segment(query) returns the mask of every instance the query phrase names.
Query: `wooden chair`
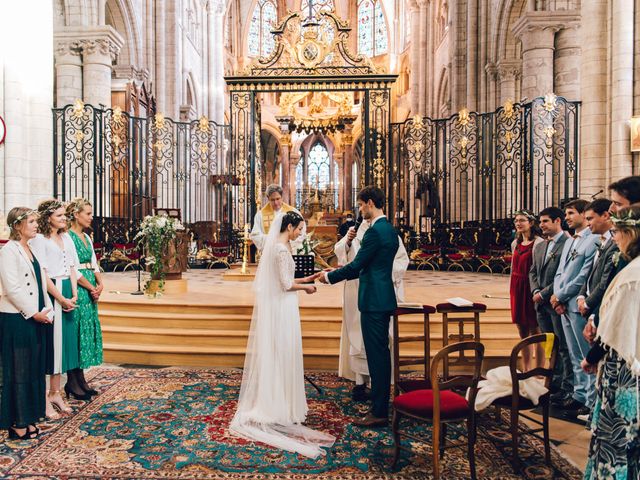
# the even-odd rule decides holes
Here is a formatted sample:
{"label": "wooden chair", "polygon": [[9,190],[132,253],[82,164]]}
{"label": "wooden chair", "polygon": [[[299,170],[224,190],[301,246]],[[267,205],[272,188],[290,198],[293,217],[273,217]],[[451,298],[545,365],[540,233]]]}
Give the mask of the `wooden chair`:
{"label": "wooden chair", "polygon": [[[440,479],[440,457],[444,455],[445,448],[455,448],[464,446],[464,442],[458,442],[446,445],[446,424],[467,422],[467,449],[471,478],[476,479],[474,446],[476,440],[475,401],[484,353],[484,346],[478,342],[460,342],[445,347],[437,353],[431,364],[430,373],[432,389],[416,390],[398,395],[392,402],[392,429],[394,440],[392,467],[395,467],[399,458],[401,449],[411,451],[408,447],[401,445],[400,441],[402,436],[423,444],[424,439],[416,435],[400,431],[400,423],[403,417],[414,422],[432,424],[432,458],[434,479]],[[474,351],[474,372],[472,376],[460,376],[449,379],[445,378],[440,381],[438,377],[438,366],[453,352]],[[453,390],[469,387],[469,401]]]}
{"label": "wooden chair", "polygon": [[[512,382],[512,394],[495,400],[491,404],[499,410],[505,408],[510,410],[510,430],[512,438],[512,456],[514,468],[518,468],[519,464],[518,448],[519,436],[519,415],[540,426],[540,428],[526,428],[523,433],[533,434],[539,438],[538,432],[542,431],[545,451],[545,460],[548,466],[550,462],[549,417],[550,391],[539,398],[539,404],[542,409],[542,422],[523,413],[538,407],[532,401],[520,395],[519,390],[519,381],[536,376],[541,376],[545,378],[544,386],[549,389],[552,378],[559,346],[559,341],[555,335],[542,333],[525,338],[514,347],[512,351],[509,364]],[[548,334],[553,336],[553,344],[547,368],[538,367],[523,373],[518,371],[518,358],[521,351],[527,346],[540,343],[546,343]]]}
{"label": "wooden chair", "polygon": [[[393,316],[393,365],[394,387],[394,398],[401,393],[405,393],[409,391],[420,389],[430,388],[430,332],[429,315],[435,313],[436,309],[428,304],[421,307],[400,307],[395,310]],[[423,331],[421,335],[404,336],[400,337],[399,326],[400,317],[406,315],[415,315],[423,314]],[[400,344],[409,342],[423,342],[423,356],[407,358],[400,360]],[[419,366],[423,368],[423,378],[411,378],[401,379],[400,374],[400,369],[405,366]]]}
{"label": "wooden chair", "polygon": [[[443,347],[446,347],[451,341],[460,342],[470,340],[480,342],[480,314],[486,312],[486,305],[478,303],[468,307],[459,307],[449,303],[441,303],[436,306],[437,312],[442,314],[442,331]],[[456,366],[470,365],[474,364],[464,357],[464,353],[460,351],[460,355],[456,360],[451,362],[447,359],[444,366],[444,374],[446,379],[449,374],[449,368],[450,364]],[[449,334],[449,323],[456,323],[458,328],[458,332]],[[465,333],[465,324],[473,324],[473,334],[469,333]]]}

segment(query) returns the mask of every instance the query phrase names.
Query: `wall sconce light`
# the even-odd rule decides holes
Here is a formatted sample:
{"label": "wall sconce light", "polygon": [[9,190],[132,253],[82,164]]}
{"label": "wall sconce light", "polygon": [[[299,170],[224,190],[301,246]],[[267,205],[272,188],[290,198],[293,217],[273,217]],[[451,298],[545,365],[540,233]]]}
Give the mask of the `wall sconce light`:
{"label": "wall sconce light", "polygon": [[633,116],[630,120],[630,152],[640,152],[640,116]]}

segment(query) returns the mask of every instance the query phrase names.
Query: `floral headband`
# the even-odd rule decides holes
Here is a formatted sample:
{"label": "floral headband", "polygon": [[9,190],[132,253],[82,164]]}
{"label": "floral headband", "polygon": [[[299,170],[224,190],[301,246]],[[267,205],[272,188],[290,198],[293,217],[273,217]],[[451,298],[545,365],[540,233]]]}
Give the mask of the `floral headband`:
{"label": "floral headband", "polygon": [[9,225],[12,230],[17,224],[18,224],[32,215],[38,215],[38,212],[34,210],[29,210],[24,213],[20,215]]}
{"label": "floral headband", "polygon": [[528,220],[533,221],[537,221],[537,217],[532,213],[528,211],[523,209],[524,210],[519,210],[514,212],[512,216],[514,217],[520,215],[525,216]]}
{"label": "floral headband", "polygon": [[611,220],[613,224],[617,226],[621,226],[640,227],[640,218],[633,218],[631,215],[631,211],[628,211],[625,217],[620,217],[613,215],[611,216]]}
{"label": "floral headband", "polygon": [[55,201],[48,207],[47,208],[43,213],[44,214],[52,213],[56,210],[60,208],[65,206],[65,204],[64,203],[59,201]]}

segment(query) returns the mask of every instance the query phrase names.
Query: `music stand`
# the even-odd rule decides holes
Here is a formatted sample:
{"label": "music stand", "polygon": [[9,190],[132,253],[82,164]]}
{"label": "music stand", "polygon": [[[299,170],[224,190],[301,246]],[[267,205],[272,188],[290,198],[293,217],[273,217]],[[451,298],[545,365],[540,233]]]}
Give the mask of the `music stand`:
{"label": "music stand", "polygon": [[[315,257],[312,255],[292,255],[295,263],[295,271],[294,278],[303,278],[315,274]],[[307,382],[321,395],[323,395],[323,391],[309,376],[305,374],[304,377]]]}

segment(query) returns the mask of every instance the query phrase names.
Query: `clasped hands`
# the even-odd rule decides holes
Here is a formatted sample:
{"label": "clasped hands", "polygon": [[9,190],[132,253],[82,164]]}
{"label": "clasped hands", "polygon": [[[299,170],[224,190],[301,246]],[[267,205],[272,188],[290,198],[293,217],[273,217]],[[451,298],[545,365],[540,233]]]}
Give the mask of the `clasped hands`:
{"label": "clasped hands", "polygon": [[551,295],[550,303],[552,307],[558,315],[561,315],[567,312],[566,305],[565,305],[559,301],[557,297],[555,295]]}

